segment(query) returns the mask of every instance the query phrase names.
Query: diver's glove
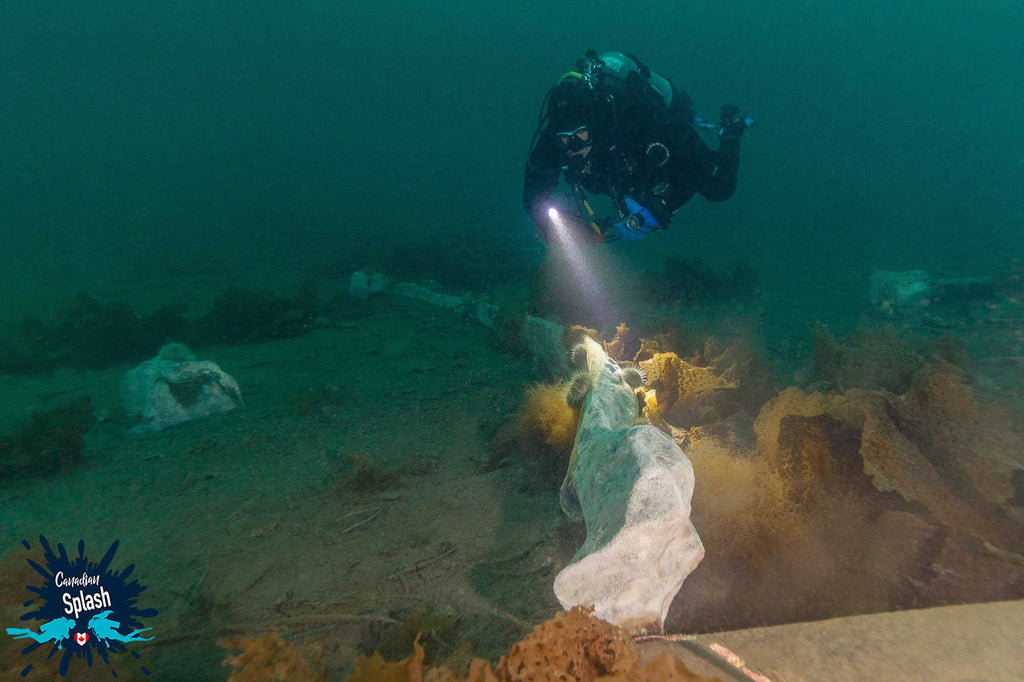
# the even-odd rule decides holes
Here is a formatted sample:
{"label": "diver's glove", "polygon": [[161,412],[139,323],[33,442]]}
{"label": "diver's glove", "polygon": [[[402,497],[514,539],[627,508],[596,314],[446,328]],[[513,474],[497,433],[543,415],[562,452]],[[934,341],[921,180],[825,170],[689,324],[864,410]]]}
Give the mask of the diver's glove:
{"label": "diver's glove", "polygon": [[720,112],[720,125],[718,131],[718,135],[719,139],[739,139],[743,134],[746,129],[753,127],[754,123],[754,119],[743,116],[738,105],[729,103],[722,106]]}
{"label": "diver's glove", "polygon": [[612,225],[614,231],[621,239],[634,241],[643,239],[651,232],[662,227],[650,210],[642,206],[632,198],[626,197],[624,202],[630,214],[627,218]]}

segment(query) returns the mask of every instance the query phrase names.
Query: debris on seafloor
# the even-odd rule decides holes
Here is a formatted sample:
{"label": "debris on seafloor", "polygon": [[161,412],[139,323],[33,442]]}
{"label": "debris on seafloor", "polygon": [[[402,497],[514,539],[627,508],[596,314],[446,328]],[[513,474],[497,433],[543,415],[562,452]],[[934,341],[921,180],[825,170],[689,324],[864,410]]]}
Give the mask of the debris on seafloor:
{"label": "debris on seafloor", "polygon": [[142,417],[143,423],[132,428],[131,433],[136,435],[159,430],[178,424],[228,412],[242,405],[241,391],[236,380],[212,361],[198,361],[186,347],[180,344],[166,344],[155,358],[144,362],[125,374],[122,380],[122,395],[125,411],[129,417]]}

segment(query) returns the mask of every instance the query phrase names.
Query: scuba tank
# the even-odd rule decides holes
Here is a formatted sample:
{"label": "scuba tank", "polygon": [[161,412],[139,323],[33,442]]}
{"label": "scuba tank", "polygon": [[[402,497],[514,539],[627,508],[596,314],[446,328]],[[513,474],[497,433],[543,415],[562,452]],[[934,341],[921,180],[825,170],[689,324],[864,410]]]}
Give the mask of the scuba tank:
{"label": "scuba tank", "polygon": [[674,95],[672,86],[667,79],[652,71],[641,62],[635,56],[614,51],[605,52],[598,56],[594,50],[587,50],[587,57],[579,61],[594,73],[589,79],[584,71],[584,81],[589,83],[595,81],[613,92],[626,93],[654,103],[652,100],[660,99],[666,110],[671,107]]}

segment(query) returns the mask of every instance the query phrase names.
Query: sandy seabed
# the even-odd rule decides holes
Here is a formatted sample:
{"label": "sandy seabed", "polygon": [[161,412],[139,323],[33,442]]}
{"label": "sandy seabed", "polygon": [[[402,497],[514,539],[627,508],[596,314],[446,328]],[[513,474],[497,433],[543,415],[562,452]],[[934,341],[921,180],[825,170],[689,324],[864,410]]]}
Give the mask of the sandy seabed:
{"label": "sandy seabed", "polygon": [[[154,641],[140,649],[157,679],[224,679],[227,675],[218,641],[233,634],[276,632],[324,644],[328,667],[340,676],[350,667],[363,633],[417,607],[458,617],[460,635],[478,643],[477,655],[495,658],[558,608],[550,587],[556,564],[567,560],[554,532],[563,519],[557,505],[557,480],[533,480],[522,467],[488,467],[488,434],[517,410],[524,386],[536,378],[528,361],[490,348],[488,330],[422,304],[386,298],[358,318],[295,338],[255,345],[203,348],[197,356],[215,361],[239,381],[246,405],[233,413],[139,437],[127,435],[131,425],[121,410],[117,384],[128,366],[99,371],[61,371],[45,377],[1,377],[5,428],[24,420],[30,409],[44,409],[89,394],[101,421],[87,435],[85,462],[48,478],[4,482],[0,492],[0,553],[25,552],[19,542],[43,536],[72,548],[83,539],[91,558],[119,539],[117,565],[136,564],[135,575],[147,586],[139,605],[160,610],[152,622]],[[360,491],[353,484],[353,467],[368,462],[386,478],[383,485]]]}
{"label": "sandy seabed", "polygon": [[[298,337],[265,343],[201,348],[197,357],[214,361],[238,380],[246,405],[232,413],[142,436],[129,436],[118,385],[128,365],[96,371],[59,370],[49,375],[0,376],[0,431],[8,432],[36,412],[89,395],[100,422],[88,433],[83,463],[45,478],[5,481],[0,488],[0,555],[38,558],[38,535],[71,548],[83,539],[91,559],[119,540],[115,567],[136,564],[135,575],[147,587],[139,606],[160,611],[151,621],[153,641],[137,648],[156,679],[226,679],[224,640],[278,631],[290,641],[320,645],[331,679],[343,679],[360,650],[376,642],[382,630],[418,610],[457,624],[450,634],[473,645],[472,654],[493,660],[560,608],[550,589],[555,573],[570,560],[580,537],[558,508],[558,470],[533,460],[497,461],[490,437],[518,411],[525,388],[543,378],[528,359],[493,348],[491,331],[443,310],[398,298],[380,297],[342,319]],[[23,611],[20,594],[4,594],[1,608],[10,626]],[[20,547],[22,539],[33,543],[34,553]],[[129,662],[119,671],[122,679],[132,672]]]}

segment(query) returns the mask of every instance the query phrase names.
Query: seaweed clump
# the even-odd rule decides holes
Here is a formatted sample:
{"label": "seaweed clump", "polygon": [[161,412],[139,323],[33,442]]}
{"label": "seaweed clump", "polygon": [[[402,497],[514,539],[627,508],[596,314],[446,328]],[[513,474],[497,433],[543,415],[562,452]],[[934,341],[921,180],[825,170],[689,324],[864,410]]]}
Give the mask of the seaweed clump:
{"label": "seaweed clump", "polygon": [[424,663],[431,664],[446,659],[454,652],[454,645],[459,636],[458,620],[455,616],[425,608],[418,608],[405,612],[391,613],[393,620],[387,623],[373,622],[366,627],[361,634],[360,649],[369,655],[376,653],[385,660],[396,661],[407,657],[415,653],[414,642],[419,644],[423,647]]}
{"label": "seaweed clump", "polygon": [[753,299],[756,295],[758,283],[756,272],[746,263],[737,263],[730,272],[715,271],[698,258],[688,259],[673,254],[665,258],[661,274],[648,275],[643,285],[650,297],[657,302],[666,303],[678,302],[689,306],[733,300],[744,301]]}
{"label": "seaweed clump", "polygon": [[835,338],[826,325],[818,325],[814,331],[814,364],[812,380],[828,388],[844,391],[851,388],[882,388],[898,394],[906,391],[920,360],[912,346],[890,329],[859,329],[841,342]]}
{"label": "seaweed clump", "polygon": [[232,287],[225,290],[215,301],[211,310],[196,322],[194,336],[200,345],[219,343],[254,343],[273,339],[297,336],[312,327],[318,316],[315,287],[311,284],[304,284],[294,297],[280,297],[270,291]]}
{"label": "seaweed clump", "polygon": [[818,325],[814,331],[814,362],[811,380],[815,388],[842,392],[852,388],[881,389],[894,393],[904,393],[910,388],[914,375],[928,362],[948,363],[961,371],[968,382],[973,382],[977,376],[977,371],[962,344],[950,335],[931,340],[902,336],[889,326],[862,326],[844,339],[837,339],[825,325]]}
{"label": "seaweed clump", "polygon": [[236,638],[222,643],[223,647],[229,650],[242,650],[238,654],[227,657],[222,664],[233,668],[228,682],[288,682],[292,680],[307,680],[311,682],[325,681],[327,677],[326,668],[322,661],[323,653],[320,647],[302,647],[284,640],[276,632],[260,638]]}
{"label": "seaweed clump", "polygon": [[570,671],[573,679],[589,680],[608,675],[622,675],[638,667],[638,649],[626,631],[594,617],[591,611],[576,607],[571,610],[558,613],[554,618],[539,625],[521,642],[514,645],[508,655],[502,657],[496,669],[498,679],[513,680],[550,679],[553,671]]}
{"label": "seaweed clump", "polygon": [[706,632],[951,603],[1013,599],[1024,593],[1021,522],[1019,512],[1021,435],[1013,430],[1008,410],[981,401],[965,380],[965,373],[948,363],[929,361],[911,377],[909,389],[903,393],[857,388],[841,393],[810,393],[790,386],[765,404],[754,423],[758,450],[738,448],[708,437],[687,448],[698,482],[692,504],[694,522],[707,542],[707,558],[681,588],[668,629]]}
{"label": "seaweed clump", "polygon": [[537,384],[526,391],[522,407],[516,421],[517,436],[529,450],[546,458],[565,461],[572,450],[580,415],[580,409],[587,390],[585,375],[578,375],[573,383]]}
{"label": "seaweed clump", "polygon": [[62,366],[84,369],[97,369],[123,362],[143,359],[168,338],[181,338],[187,336],[189,324],[182,315],[184,306],[166,306],[149,315],[140,316],[123,304],[103,304],[87,293],[79,293],[68,308],[58,313],[54,321],[46,322],[30,316],[23,319],[0,338],[0,373],[41,372]]}
{"label": "seaweed clump", "polygon": [[609,341],[603,343],[604,348],[609,357],[618,362],[631,361],[635,360],[642,346],[642,339],[624,323],[620,323],[616,328],[615,336]]}
{"label": "seaweed clump", "polygon": [[82,458],[85,447],[85,434],[96,422],[90,397],[85,397],[68,404],[49,410],[34,414],[27,424],[15,431],[10,437],[0,438],[0,475],[40,476],[77,464]]}
{"label": "seaweed clump", "polygon": [[397,486],[399,482],[399,477],[392,473],[385,471],[364,452],[356,452],[348,457],[347,461],[351,469],[349,484],[352,489],[359,493],[367,494],[380,492]]}
{"label": "seaweed clump", "polygon": [[621,682],[639,682],[643,680],[686,681],[698,682],[708,679],[692,675],[682,662],[668,654],[641,665],[637,646],[626,631],[595,617],[590,610],[574,607],[537,626],[492,668],[486,660],[476,658],[469,664],[467,677],[460,677],[447,667],[425,668],[425,651],[417,636],[412,655],[401,661],[388,664],[378,652],[371,658],[356,657],[354,673],[346,682],[374,682],[386,680],[430,680],[434,682],[515,682],[557,680],[568,682],[599,680],[617,680]]}
{"label": "seaweed clump", "polygon": [[0,373],[43,372],[59,367],[99,369],[120,363],[145,359],[170,339],[181,339],[196,347],[222,343],[251,343],[299,335],[308,331],[322,321],[325,310],[340,315],[338,300],[328,302],[326,309],[318,304],[315,286],[304,283],[293,297],[281,297],[272,292],[232,287],[225,290],[216,300],[211,310],[197,320],[187,319],[184,315],[187,305],[169,304],[148,315],[139,315],[124,303],[102,303],[87,293],[79,293],[68,308],[59,311],[51,322],[29,316],[0,333]]}

